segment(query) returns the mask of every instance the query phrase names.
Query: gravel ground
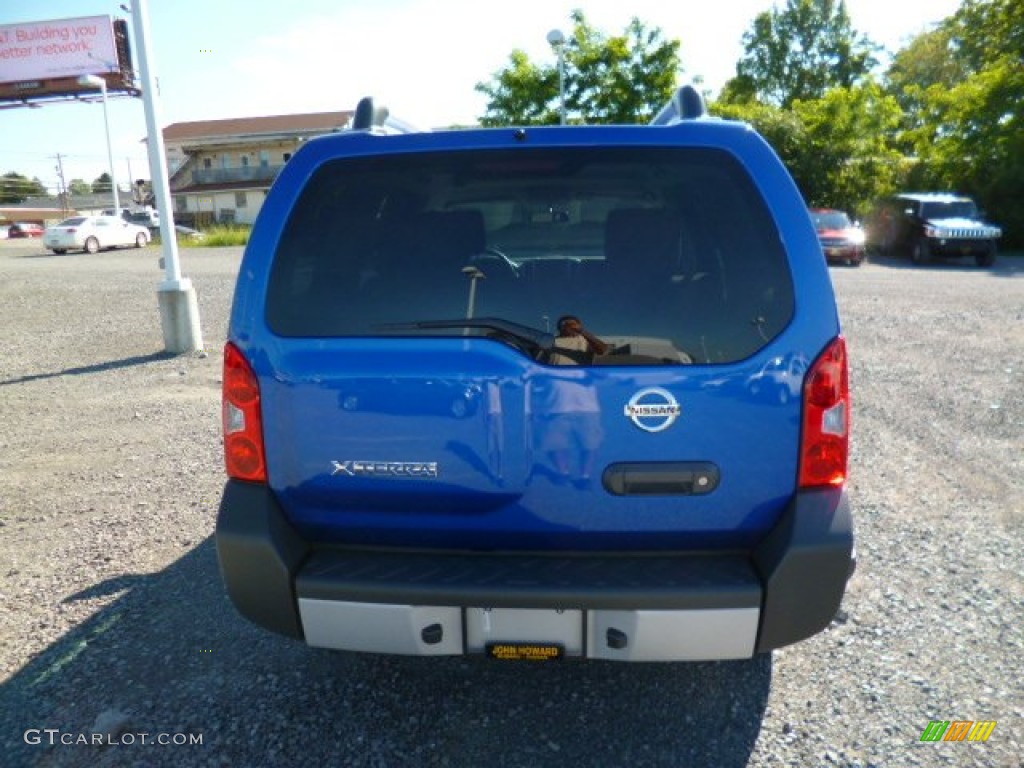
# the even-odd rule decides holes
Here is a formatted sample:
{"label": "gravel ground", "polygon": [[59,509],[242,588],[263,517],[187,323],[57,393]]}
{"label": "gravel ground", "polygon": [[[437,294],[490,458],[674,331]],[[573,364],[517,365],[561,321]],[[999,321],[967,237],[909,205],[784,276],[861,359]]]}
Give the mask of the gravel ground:
{"label": "gravel ground", "polygon": [[[161,277],[156,249],[54,257],[35,243],[0,241],[0,765],[5,766],[962,766],[1024,766],[1024,554],[1020,545],[1024,512],[1024,257],[1004,257],[994,271],[947,265],[922,270],[891,261],[834,271],[852,359],[855,429],[852,489],[861,563],[837,620],[821,635],[766,657],[734,663],[623,665],[591,662],[537,665],[376,657],[314,650],[254,628],[236,614],[223,593],[211,537],[222,481],[219,424],[220,353],[240,249],[185,249],[182,270],[196,283],[209,355],[164,356],[155,292]],[[920,736],[930,720],[995,720],[998,724],[987,743],[921,743]]]}

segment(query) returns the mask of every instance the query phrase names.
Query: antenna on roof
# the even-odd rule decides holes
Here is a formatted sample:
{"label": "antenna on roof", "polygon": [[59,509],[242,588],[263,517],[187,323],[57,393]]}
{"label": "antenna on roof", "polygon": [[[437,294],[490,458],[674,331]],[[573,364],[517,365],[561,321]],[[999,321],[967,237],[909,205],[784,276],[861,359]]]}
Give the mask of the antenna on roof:
{"label": "antenna on roof", "polygon": [[681,120],[699,119],[708,116],[705,100],[703,96],[693,85],[684,85],[678,89],[671,99],[655,116],[651,121],[650,125],[666,125],[675,123]]}

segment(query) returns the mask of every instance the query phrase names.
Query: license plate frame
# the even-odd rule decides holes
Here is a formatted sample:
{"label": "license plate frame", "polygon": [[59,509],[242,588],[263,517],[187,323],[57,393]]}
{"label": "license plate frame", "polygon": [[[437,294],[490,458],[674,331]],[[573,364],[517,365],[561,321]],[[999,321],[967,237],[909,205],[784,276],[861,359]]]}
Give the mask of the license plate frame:
{"label": "license plate frame", "polygon": [[485,653],[488,658],[499,661],[517,661],[536,662],[559,661],[565,658],[565,648],[562,644],[550,643],[526,643],[516,642],[512,643],[492,642],[485,645]]}
{"label": "license plate frame", "polygon": [[466,653],[481,654],[496,660],[527,660],[532,661],[553,660],[585,655],[585,611],[574,609],[466,608],[464,613]]}

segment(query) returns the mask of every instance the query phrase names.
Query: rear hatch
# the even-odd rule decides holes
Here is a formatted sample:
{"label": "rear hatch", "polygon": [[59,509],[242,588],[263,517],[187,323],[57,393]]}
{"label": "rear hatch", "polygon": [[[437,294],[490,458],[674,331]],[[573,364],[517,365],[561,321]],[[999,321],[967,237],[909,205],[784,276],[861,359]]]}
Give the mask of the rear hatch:
{"label": "rear hatch", "polygon": [[[403,153],[336,159],[319,165],[276,242],[266,278],[265,324],[246,345],[260,384],[269,482],[301,534],[354,545],[510,550],[730,549],[749,546],[774,524],[795,491],[798,471],[803,380],[810,363],[838,331],[827,278],[805,210],[790,184],[779,191],[782,214],[773,211],[737,153],[708,147],[622,146],[530,147]],[[797,276],[775,216],[801,215]],[[819,298],[797,307],[797,280],[816,282]],[[582,324],[586,334],[568,333],[565,319]],[[236,302],[233,333],[246,310]],[[257,259],[258,236],[245,261]]]}

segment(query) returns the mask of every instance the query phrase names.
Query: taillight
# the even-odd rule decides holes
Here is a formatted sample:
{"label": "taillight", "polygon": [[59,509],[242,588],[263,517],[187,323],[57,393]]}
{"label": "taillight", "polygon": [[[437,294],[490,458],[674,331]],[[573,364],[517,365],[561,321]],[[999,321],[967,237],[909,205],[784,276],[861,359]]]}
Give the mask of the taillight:
{"label": "taillight", "polygon": [[237,347],[228,342],[224,350],[222,413],[226,470],[229,477],[256,482],[266,482],[267,478],[261,416],[259,384],[249,362]]}
{"label": "taillight", "polygon": [[805,380],[803,398],[803,422],[799,477],[799,485],[803,488],[822,486],[842,486],[847,478],[849,450],[850,409],[849,375],[845,339],[837,337],[811,367]]}

